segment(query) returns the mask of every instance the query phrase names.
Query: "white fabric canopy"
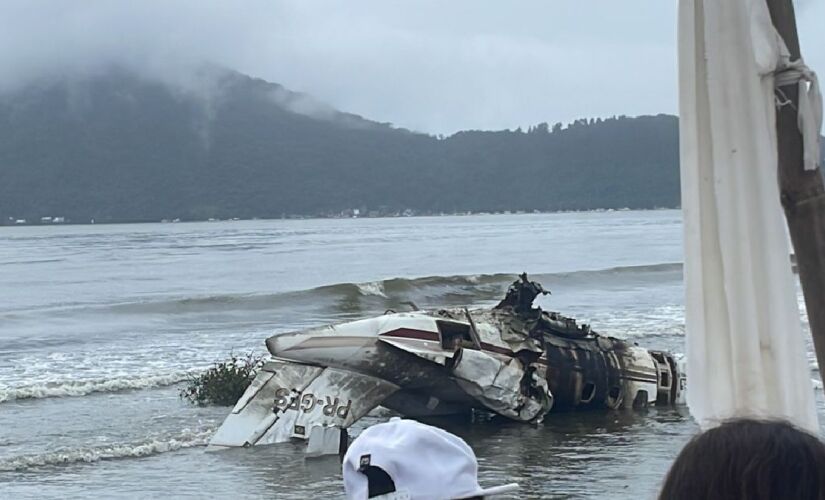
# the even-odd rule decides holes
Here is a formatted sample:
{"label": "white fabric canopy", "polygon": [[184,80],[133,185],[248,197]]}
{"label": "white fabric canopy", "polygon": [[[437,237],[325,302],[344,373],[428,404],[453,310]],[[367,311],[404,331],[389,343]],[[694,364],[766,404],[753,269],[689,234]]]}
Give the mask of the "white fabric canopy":
{"label": "white fabric canopy", "polygon": [[688,401],[692,413],[704,428],[731,416],[783,417],[808,430],[818,432],[811,376],[801,326],[778,189],[773,72],[788,52],[771,23],[765,0],[681,0],[679,18],[680,134],[681,174],[685,243],[686,325]]}

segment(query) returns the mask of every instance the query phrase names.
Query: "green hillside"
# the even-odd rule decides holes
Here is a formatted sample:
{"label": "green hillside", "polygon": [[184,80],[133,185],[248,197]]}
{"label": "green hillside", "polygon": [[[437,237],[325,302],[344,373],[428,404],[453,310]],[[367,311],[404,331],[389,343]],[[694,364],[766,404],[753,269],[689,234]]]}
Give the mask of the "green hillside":
{"label": "green hillside", "polygon": [[204,92],[182,91],[118,70],[91,79],[41,83],[0,99],[0,220],[61,216],[72,222],[137,220],[278,217],[286,215],[330,215],[354,208],[381,213],[403,212],[422,213],[480,211],[674,207],[679,205],[678,140],[676,117],[666,115],[579,121],[567,126],[542,124],[525,131],[466,131],[444,138],[410,132],[332,109],[275,84],[231,72],[208,76]]}

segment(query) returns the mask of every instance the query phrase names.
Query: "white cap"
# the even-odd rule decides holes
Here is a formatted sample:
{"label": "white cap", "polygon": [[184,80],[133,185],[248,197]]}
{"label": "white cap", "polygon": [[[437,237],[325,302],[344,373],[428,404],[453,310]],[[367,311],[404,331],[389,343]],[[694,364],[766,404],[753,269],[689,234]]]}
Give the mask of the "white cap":
{"label": "white cap", "polygon": [[374,497],[378,499],[443,500],[461,499],[479,496],[489,496],[518,490],[518,485],[513,483],[502,486],[484,489],[479,485],[477,476],[478,464],[473,450],[460,438],[441,429],[410,420],[394,419],[365,429],[352,444],[345,455],[343,463],[343,477],[347,498],[354,500],[368,500],[369,485],[367,476],[362,471],[369,467],[378,467],[386,473],[395,485],[396,492]]}

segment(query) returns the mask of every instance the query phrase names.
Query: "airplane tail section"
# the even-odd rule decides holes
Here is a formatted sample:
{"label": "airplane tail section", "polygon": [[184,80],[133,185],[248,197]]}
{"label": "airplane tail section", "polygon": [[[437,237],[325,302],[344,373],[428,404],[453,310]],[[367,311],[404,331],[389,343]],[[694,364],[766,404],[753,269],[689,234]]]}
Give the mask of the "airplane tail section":
{"label": "airplane tail section", "polygon": [[307,455],[318,455],[338,453],[346,435],[345,430],[399,389],[396,385],[380,379],[344,370],[321,367],[277,359],[273,359],[265,364],[211,440],[208,449],[239,447],[287,442],[294,439],[302,439],[308,443]]}

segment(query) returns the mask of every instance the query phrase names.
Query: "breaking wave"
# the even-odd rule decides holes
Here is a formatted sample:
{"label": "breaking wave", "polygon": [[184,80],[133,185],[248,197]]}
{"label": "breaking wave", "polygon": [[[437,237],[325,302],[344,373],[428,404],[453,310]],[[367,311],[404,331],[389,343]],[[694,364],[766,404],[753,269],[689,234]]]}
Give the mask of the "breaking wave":
{"label": "breaking wave", "polygon": [[16,400],[35,399],[58,397],[82,396],[99,392],[112,392],[168,386],[187,380],[194,372],[183,372],[173,374],[124,377],[109,379],[96,379],[59,381],[13,387],[0,387],[0,403]]}
{"label": "breaking wave", "polygon": [[[155,301],[127,302],[103,307],[109,312],[125,314],[181,314],[222,311],[265,311],[282,308],[325,307],[339,303],[375,300],[377,304],[390,306],[405,301],[422,301],[421,305],[428,307],[457,304],[500,298],[507,287],[516,277],[517,273],[500,273],[450,276],[433,276],[413,278],[394,278],[378,281],[359,283],[342,283],[322,286],[311,289],[271,294],[225,294]],[[664,263],[653,265],[633,266],[554,273],[530,274],[531,278],[540,281],[550,288],[573,287],[597,283],[603,286],[615,286],[646,282],[660,282],[664,279],[681,280],[682,263]]]}
{"label": "breaking wave", "polygon": [[18,456],[0,460],[0,472],[18,472],[41,467],[67,465],[81,463],[92,463],[105,460],[142,457],[174,451],[181,449],[207,445],[210,438],[214,432],[214,428],[196,431],[185,430],[180,434],[172,437],[160,438],[137,442],[104,446],[60,450],[33,455]]}
{"label": "breaking wave", "polygon": [[[297,330],[300,318],[310,318],[313,325],[379,314],[389,309],[398,311],[409,310],[410,302],[423,309],[465,306],[485,306],[501,299],[506,289],[516,277],[516,273],[500,273],[389,279],[362,283],[340,283],[303,290],[269,294],[229,294],[93,306],[68,305],[61,309],[72,315],[77,314],[78,309],[91,312],[98,316],[102,313],[114,315],[192,315],[203,322],[203,314],[235,314],[247,321],[259,321],[268,328],[285,318]],[[97,393],[156,388],[181,383],[198,370],[192,364],[178,363],[174,363],[158,374],[142,370],[138,373],[124,372],[120,365],[114,373],[98,370],[80,379],[72,379],[70,375],[42,376],[4,380],[0,385],[0,403],[19,400],[82,396]],[[663,264],[530,275],[554,291],[597,286],[601,289],[680,280],[682,266],[678,263]],[[637,322],[619,321],[606,317],[599,320],[610,330],[632,336]],[[661,330],[671,332],[669,318],[681,312],[665,310],[655,317],[667,323]],[[650,329],[646,328],[643,333],[650,334]]]}
{"label": "breaking wave", "polygon": [[383,287],[383,283],[379,282],[370,282],[366,283],[358,284],[356,286],[361,294],[365,296],[369,296],[386,297]]}

